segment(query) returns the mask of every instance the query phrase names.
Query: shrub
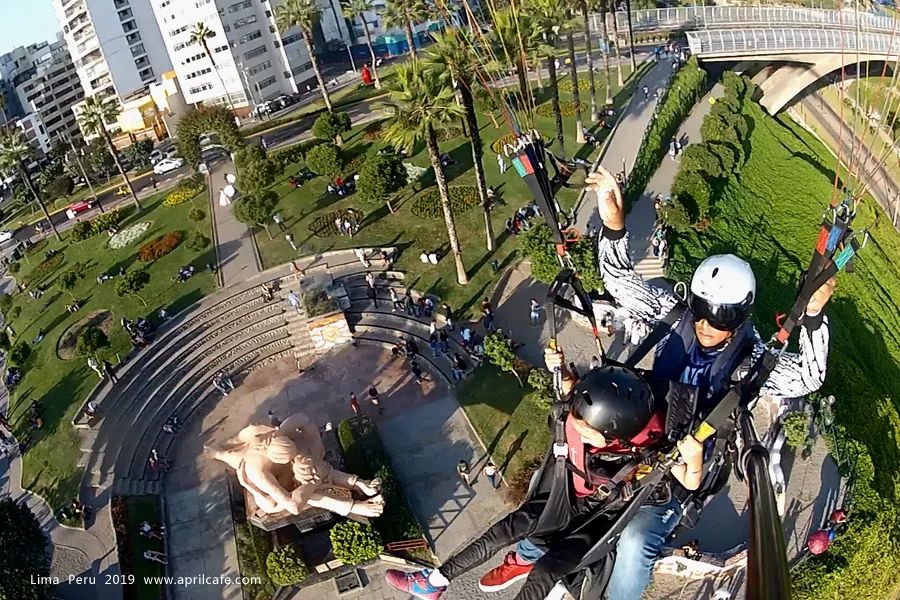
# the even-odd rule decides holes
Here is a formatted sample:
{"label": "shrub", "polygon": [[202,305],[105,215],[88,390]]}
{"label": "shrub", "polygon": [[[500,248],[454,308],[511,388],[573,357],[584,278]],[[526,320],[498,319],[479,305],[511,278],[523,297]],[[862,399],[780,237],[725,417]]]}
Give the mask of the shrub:
{"label": "shrub", "polygon": [[330,530],[330,539],[335,557],[339,559],[349,566],[358,565],[378,557],[385,550],[379,534],[371,526],[348,520],[337,524]]}
{"label": "shrub", "polygon": [[383,203],[407,184],[407,173],[400,158],[392,154],[371,154],[366,158],[359,171],[359,179],[357,187],[359,197],[363,201],[374,205]]}
{"label": "shrub", "polygon": [[709,184],[698,171],[688,171],[681,169],[677,173],[671,189],[672,196],[681,204],[686,207],[695,221],[702,219],[709,214],[711,198],[711,192]]}
{"label": "shrub", "polygon": [[515,134],[507,134],[498,138],[491,143],[490,147],[493,152],[499,154],[504,153],[504,146],[507,144],[515,144],[516,140]]}
{"label": "shrub", "polygon": [[278,171],[277,165],[268,159],[264,150],[255,145],[243,146],[236,152],[234,162],[237,175],[237,187],[247,194],[255,196],[259,196],[273,184]]}
{"label": "shrub", "polygon": [[[560,101],[560,112],[563,117],[572,117],[576,115],[575,104],[573,101]],[[544,117],[553,117],[554,115],[551,102],[547,102],[540,105],[535,109],[537,114]]]}
{"label": "shrub", "polygon": [[188,214],[188,218],[192,221],[197,222],[203,221],[206,217],[205,212],[199,208],[195,207],[190,210]]}
{"label": "shrub", "polygon": [[32,350],[29,344],[23,340],[18,342],[14,345],[12,347],[9,353],[9,359],[12,364],[21,366],[26,362],[31,355]]}
{"label": "shrub", "polygon": [[[411,210],[414,215],[424,219],[443,218],[443,212],[440,194],[436,187],[421,194],[414,200]],[[481,204],[477,188],[470,186],[450,186],[449,191],[450,203],[454,215],[459,215]]]}
{"label": "shrub", "polygon": [[793,448],[800,449],[805,446],[808,438],[809,428],[809,423],[808,418],[805,412],[794,412],[787,415],[784,419],[783,425],[785,431],[787,444]]}
{"label": "shrub", "polygon": [[241,198],[234,204],[233,213],[237,220],[247,225],[256,225],[264,227],[271,238],[268,227],[272,216],[277,205],[278,199],[277,195],[269,189],[257,197],[248,195]]}
{"label": "shrub", "polygon": [[138,298],[144,306],[147,306],[147,301],[138,293],[150,282],[150,276],[148,272],[144,270],[139,270],[128,273],[117,279],[115,288],[117,295],[121,297],[128,296],[134,296]]}
{"label": "shrub", "polygon": [[5,331],[0,331],[0,349],[7,351],[11,348],[11,341],[8,335]]}
{"label": "shrub", "polygon": [[234,116],[228,108],[221,106],[204,106],[196,109],[187,109],[186,113],[178,123],[176,137],[179,154],[184,157],[189,165],[196,168],[201,161],[199,137],[202,133],[209,131],[215,131],[219,136],[222,146],[233,152],[241,143],[241,134],[235,122]]}
{"label": "shrub", "polygon": [[101,349],[109,346],[109,341],[107,336],[102,330],[97,327],[92,326],[85,328],[79,333],[76,344],[76,351],[83,356],[88,356],[95,355]]}
{"label": "shrub", "polygon": [[341,234],[335,223],[338,218],[354,220],[359,223],[363,217],[362,213],[353,209],[339,209],[318,217],[308,226],[311,233],[317,237],[327,237]]}
{"label": "shrub", "polygon": [[699,171],[710,177],[719,178],[726,174],[723,168],[723,163],[706,142],[700,142],[702,143],[689,145],[684,151],[681,158],[680,171]]}
{"label": "shrub", "polygon": [[70,176],[64,174],[55,178],[46,185],[43,191],[48,198],[60,198],[68,196],[71,194],[74,188],[74,182]]}
{"label": "shrub", "polygon": [[[537,280],[547,283],[552,283],[561,270],[555,249],[554,242],[549,227],[544,223],[540,223],[533,226],[521,236],[521,247],[523,252],[529,259],[531,263],[532,276]],[[594,241],[588,237],[568,245],[568,249],[577,273],[586,291],[600,290],[604,289],[596,257],[596,247]]]}
{"label": "shrub", "polygon": [[351,120],[349,115],[345,112],[335,112],[325,111],[318,116],[312,126],[312,132],[313,136],[320,139],[327,140],[338,145],[342,144],[342,134],[351,129]]}
{"label": "shrub", "polygon": [[287,148],[269,154],[269,159],[278,167],[279,171],[283,171],[287,166],[298,163],[304,160],[306,155],[310,149],[326,142],[325,140],[317,139],[307,141],[295,144]]}
{"label": "shrub", "polygon": [[15,321],[19,317],[21,313],[21,306],[16,305],[11,308],[7,316],[9,322]]}
{"label": "shrub", "polygon": [[9,266],[8,269],[10,273],[14,274],[19,272],[21,268],[21,264],[17,261],[12,261]]}
{"label": "shrub", "polygon": [[537,400],[539,404],[548,408],[551,406],[555,398],[555,393],[553,387],[553,375],[544,369],[538,368],[532,368],[529,373],[527,380],[528,384],[534,389],[537,395]]}
{"label": "shrub", "polygon": [[187,244],[188,248],[194,251],[199,252],[210,246],[211,241],[209,237],[199,232],[194,232],[191,236]]}
{"label": "shrub", "polygon": [[[722,171],[722,177],[727,177],[737,172],[740,166],[739,158],[744,154],[733,145],[725,142],[710,141],[712,142],[703,142],[713,155],[717,157],[720,163]],[[687,152],[693,146],[689,146],[685,152]]]}
{"label": "shrub", "polygon": [[71,235],[73,240],[77,242],[83,241],[92,237],[94,233],[90,222],[83,221],[75,224],[71,229]]}
{"label": "shrub", "polygon": [[205,180],[202,174],[197,173],[179,183],[173,191],[169,193],[163,203],[163,205],[169,207],[176,206],[192,199],[202,192],[206,189]]}
{"label": "shrub", "polygon": [[303,301],[306,311],[307,317],[314,317],[339,310],[339,305],[336,299],[332,298],[323,290],[314,290],[303,293]]}
{"label": "shrub", "polygon": [[690,215],[684,205],[676,200],[672,200],[666,208],[663,217],[664,222],[674,230],[680,233],[687,233],[691,228],[692,223]]}
{"label": "shrub", "polygon": [[323,143],[309,150],[306,155],[305,161],[309,169],[317,174],[329,177],[331,179],[335,179],[343,173],[345,162],[342,152],[337,146],[331,143]]}
{"label": "shrub", "polygon": [[139,248],[138,255],[138,260],[145,262],[152,262],[171,252],[183,241],[184,237],[183,231],[178,230],[167,233],[146,243]]}
{"label": "shrub", "polygon": [[14,301],[11,294],[6,293],[1,295],[0,296],[0,313],[7,314],[12,306]]}
{"label": "shrub", "polygon": [[75,224],[72,229],[72,236],[73,240],[80,242],[101,233],[106,232],[109,228],[118,224],[124,216],[118,208],[113,210],[103,213],[88,221],[82,221]]}
{"label": "shrub", "polygon": [[266,559],[266,571],[272,582],[279,586],[290,586],[301,582],[308,576],[309,572],[297,548],[292,545],[285,545],[271,552]]}

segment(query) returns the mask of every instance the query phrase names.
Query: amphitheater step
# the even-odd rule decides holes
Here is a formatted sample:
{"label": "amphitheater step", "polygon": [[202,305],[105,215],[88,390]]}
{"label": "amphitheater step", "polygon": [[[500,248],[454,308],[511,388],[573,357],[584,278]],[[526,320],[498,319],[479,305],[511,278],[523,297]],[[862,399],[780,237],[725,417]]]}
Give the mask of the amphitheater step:
{"label": "amphitheater step", "polygon": [[117,479],[114,488],[114,493],[121,495],[157,495],[161,493],[162,489],[162,481],[157,481],[126,479]]}
{"label": "amphitheater step", "polygon": [[[393,346],[397,339],[391,332],[369,327],[361,326],[360,330],[354,334],[354,338],[357,344],[363,345],[370,344],[385,347]],[[423,369],[430,373],[432,377],[439,377],[445,382],[452,387],[454,383],[450,374],[449,364],[444,358],[434,358],[429,354],[420,354],[417,358],[418,362],[422,365]]]}

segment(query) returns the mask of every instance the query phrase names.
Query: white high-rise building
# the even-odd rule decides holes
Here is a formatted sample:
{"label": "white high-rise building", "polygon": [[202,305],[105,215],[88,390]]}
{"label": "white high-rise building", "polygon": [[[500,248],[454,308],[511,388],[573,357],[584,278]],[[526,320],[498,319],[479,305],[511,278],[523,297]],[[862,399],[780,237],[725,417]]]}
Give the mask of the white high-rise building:
{"label": "white high-rise building", "polygon": [[[296,28],[282,34],[276,27],[274,12],[281,0],[151,0],[164,41],[187,103],[232,104],[238,112],[244,112],[267,99],[298,92],[298,84],[314,77],[309,57]],[[326,40],[334,39],[349,40],[346,21],[340,16],[339,0],[321,0],[321,29]],[[209,60],[201,44],[190,43],[191,31],[201,22],[216,34],[207,41],[214,63]]]}
{"label": "white high-rise building", "polygon": [[[96,94],[117,96],[122,101],[145,88],[172,67],[150,4],[151,0],[53,0],[54,7],[85,94],[91,96]],[[188,0],[175,0],[182,3]]]}

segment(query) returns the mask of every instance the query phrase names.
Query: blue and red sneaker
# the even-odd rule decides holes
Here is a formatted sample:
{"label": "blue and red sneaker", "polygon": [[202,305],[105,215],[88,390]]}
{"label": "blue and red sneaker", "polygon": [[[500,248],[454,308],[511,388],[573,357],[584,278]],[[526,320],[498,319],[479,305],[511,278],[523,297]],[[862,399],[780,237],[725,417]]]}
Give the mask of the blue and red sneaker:
{"label": "blue and red sneaker", "polygon": [[408,593],[423,600],[438,600],[446,589],[446,587],[438,587],[431,585],[428,579],[432,569],[426,569],[415,572],[408,572],[391,569],[386,571],[385,576],[386,582],[392,587],[400,591]]}

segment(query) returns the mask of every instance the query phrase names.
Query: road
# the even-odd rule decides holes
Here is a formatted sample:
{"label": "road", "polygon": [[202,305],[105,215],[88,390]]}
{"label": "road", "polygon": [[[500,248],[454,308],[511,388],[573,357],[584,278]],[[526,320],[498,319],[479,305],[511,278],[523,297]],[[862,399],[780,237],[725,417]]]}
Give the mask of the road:
{"label": "road", "polygon": [[[892,206],[892,202],[897,203],[896,192],[900,187],[900,183],[895,180],[888,169],[884,168],[882,157],[871,151],[867,143],[870,136],[863,136],[862,144],[856,131],[841,133],[842,129],[840,116],[823,96],[817,93],[804,96],[798,103],[805,117],[811,117],[830,139],[831,150],[835,152],[839,138],[842,144],[841,155],[846,168],[847,158],[856,153],[856,165],[862,164],[864,174],[862,178],[868,190],[887,214],[892,217],[897,206]],[[887,160],[895,160],[892,156]]]}

